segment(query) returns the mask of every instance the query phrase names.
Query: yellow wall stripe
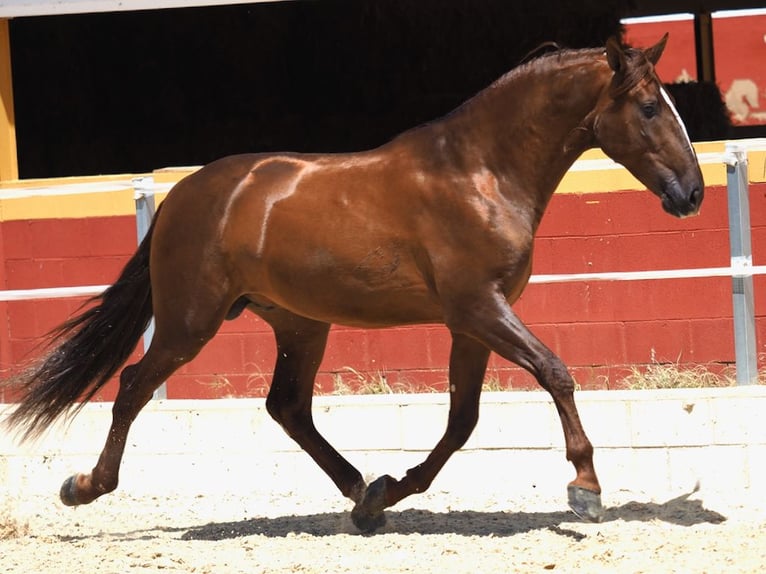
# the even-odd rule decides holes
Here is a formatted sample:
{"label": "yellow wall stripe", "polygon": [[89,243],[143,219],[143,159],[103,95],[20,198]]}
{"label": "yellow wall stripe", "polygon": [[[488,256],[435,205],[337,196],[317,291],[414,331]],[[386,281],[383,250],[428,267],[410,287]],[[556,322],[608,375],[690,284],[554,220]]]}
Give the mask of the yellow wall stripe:
{"label": "yellow wall stripe", "polygon": [[[0,182],[0,221],[121,216],[135,214],[134,192],[132,181],[133,175],[118,175]],[[579,162],[573,171],[567,173],[558,189],[557,193],[596,193],[629,190],[640,190],[645,188],[624,169],[611,167],[582,172]],[[724,151],[725,142],[695,143],[696,152],[700,155],[706,186],[717,186],[726,185],[726,170],[720,158]],[[748,152],[751,182],[766,182],[766,141]],[[156,183],[169,184],[175,183],[198,168],[193,167],[159,169],[151,174]],[[600,150],[589,150],[581,158],[589,168],[593,164],[597,166],[612,165]],[[156,199],[160,202],[166,193],[159,193]]]}

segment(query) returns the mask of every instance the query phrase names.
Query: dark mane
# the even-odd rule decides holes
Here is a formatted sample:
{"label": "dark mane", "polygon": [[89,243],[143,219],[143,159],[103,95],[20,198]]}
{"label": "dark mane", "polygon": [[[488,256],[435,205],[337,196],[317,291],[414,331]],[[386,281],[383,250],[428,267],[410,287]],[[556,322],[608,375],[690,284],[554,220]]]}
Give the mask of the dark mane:
{"label": "dark mane", "polygon": [[[432,125],[443,120],[456,117],[477,106],[484,106],[483,101],[490,97],[499,89],[505,88],[509,83],[518,81],[531,74],[539,73],[543,74],[566,65],[591,62],[603,56],[605,48],[588,48],[580,49],[562,48],[551,43],[539,46],[525,57],[529,59],[511,69],[486,87],[440,118],[427,122],[400,134],[397,138]],[[556,48],[551,51],[544,51],[552,47]]]}
{"label": "dark mane", "polygon": [[551,46],[547,44],[539,47],[531,53],[531,59],[524,61],[496,80],[490,87],[495,87],[531,72],[550,69],[559,67],[563,64],[576,60],[590,61],[604,54],[604,48],[586,48],[582,49],[560,48],[542,53],[538,52]]}
{"label": "dark mane", "polygon": [[519,65],[525,63],[548,53],[562,50],[564,47],[554,41],[550,41],[540,44],[529,52],[520,60]]}
{"label": "dark mane", "polygon": [[[533,50],[522,63],[512,69],[493,83],[490,88],[499,86],[518,77],[534,71],[546,71],[577,60],[588,61],[601,57],[605,54],[604,48],[589,48],[579,49],[561,48],[552,43],[546,43]],[[625,94],[634,88],[646,78],[654,74],[654,67],[642,50],[633,48],[626,48],[624,52],[626,60],[629,64],[624,73],[615,75],[615,79],[610,87],[610,96],[615,97]],[[546,51],[553,47],[553,51]]]}

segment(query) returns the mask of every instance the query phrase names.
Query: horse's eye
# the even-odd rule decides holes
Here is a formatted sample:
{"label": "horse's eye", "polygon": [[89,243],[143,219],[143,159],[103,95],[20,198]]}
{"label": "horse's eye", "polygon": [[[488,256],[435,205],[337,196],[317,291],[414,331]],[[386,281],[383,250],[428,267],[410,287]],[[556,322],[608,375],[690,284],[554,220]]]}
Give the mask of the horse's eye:
{"label": "horse's eye", "polygon": [[641,105],[641,109],[642,113],[646,119],[650,119],[654,117],[657,113],[657,102],[647,102]]}

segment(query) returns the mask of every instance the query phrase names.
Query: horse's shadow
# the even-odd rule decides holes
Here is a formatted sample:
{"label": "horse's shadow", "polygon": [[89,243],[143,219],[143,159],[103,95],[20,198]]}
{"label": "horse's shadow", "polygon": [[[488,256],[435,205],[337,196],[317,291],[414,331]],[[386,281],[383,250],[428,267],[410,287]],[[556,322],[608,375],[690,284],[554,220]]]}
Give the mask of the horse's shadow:
{"label": "horse's shadow", "polygon": [[[564,511],[546,512],[489,512],[467,511],[436,512],[414,509],[400,511],[387,511],[387,523],[378,533],[417,534],[456,534],[468,536],[500,536],[509,537],[529,531],[547,529],[578,540],[586,535],[560,525],[578,521],[572,513]],[[324,513],[318,514],[269,518],[253,518],[239,521],[215,523],[190,528],[181,535],[182,540],[221,540],[256,535],[271,537],[284,537],[290,534],[303,533],[318,537],[357,532],[351,524],[349,513]],[[682,526],[691,526],[704,523],[720,524],[727,518],[716,511],[705,509],[702,501],[688,499],[693,492],[661,503],[629,502],[623,505],[606,509],[604,522],[623,521],[647,521],[657,520]]]}

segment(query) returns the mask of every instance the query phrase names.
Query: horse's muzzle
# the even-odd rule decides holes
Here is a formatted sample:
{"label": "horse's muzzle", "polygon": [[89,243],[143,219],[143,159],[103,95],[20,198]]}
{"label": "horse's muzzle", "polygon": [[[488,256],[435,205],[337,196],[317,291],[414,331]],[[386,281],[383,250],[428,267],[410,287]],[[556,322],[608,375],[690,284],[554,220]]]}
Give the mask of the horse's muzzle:
{"label": "horse's muzzle", "polygon": [[704,187],[701,183],[686,187],[682,187],[678,182],[673,181],[664,187],[660,195],[663,208],[667,213],[680,218],[696,215],[699,211],[702,202],[704,197]]}

